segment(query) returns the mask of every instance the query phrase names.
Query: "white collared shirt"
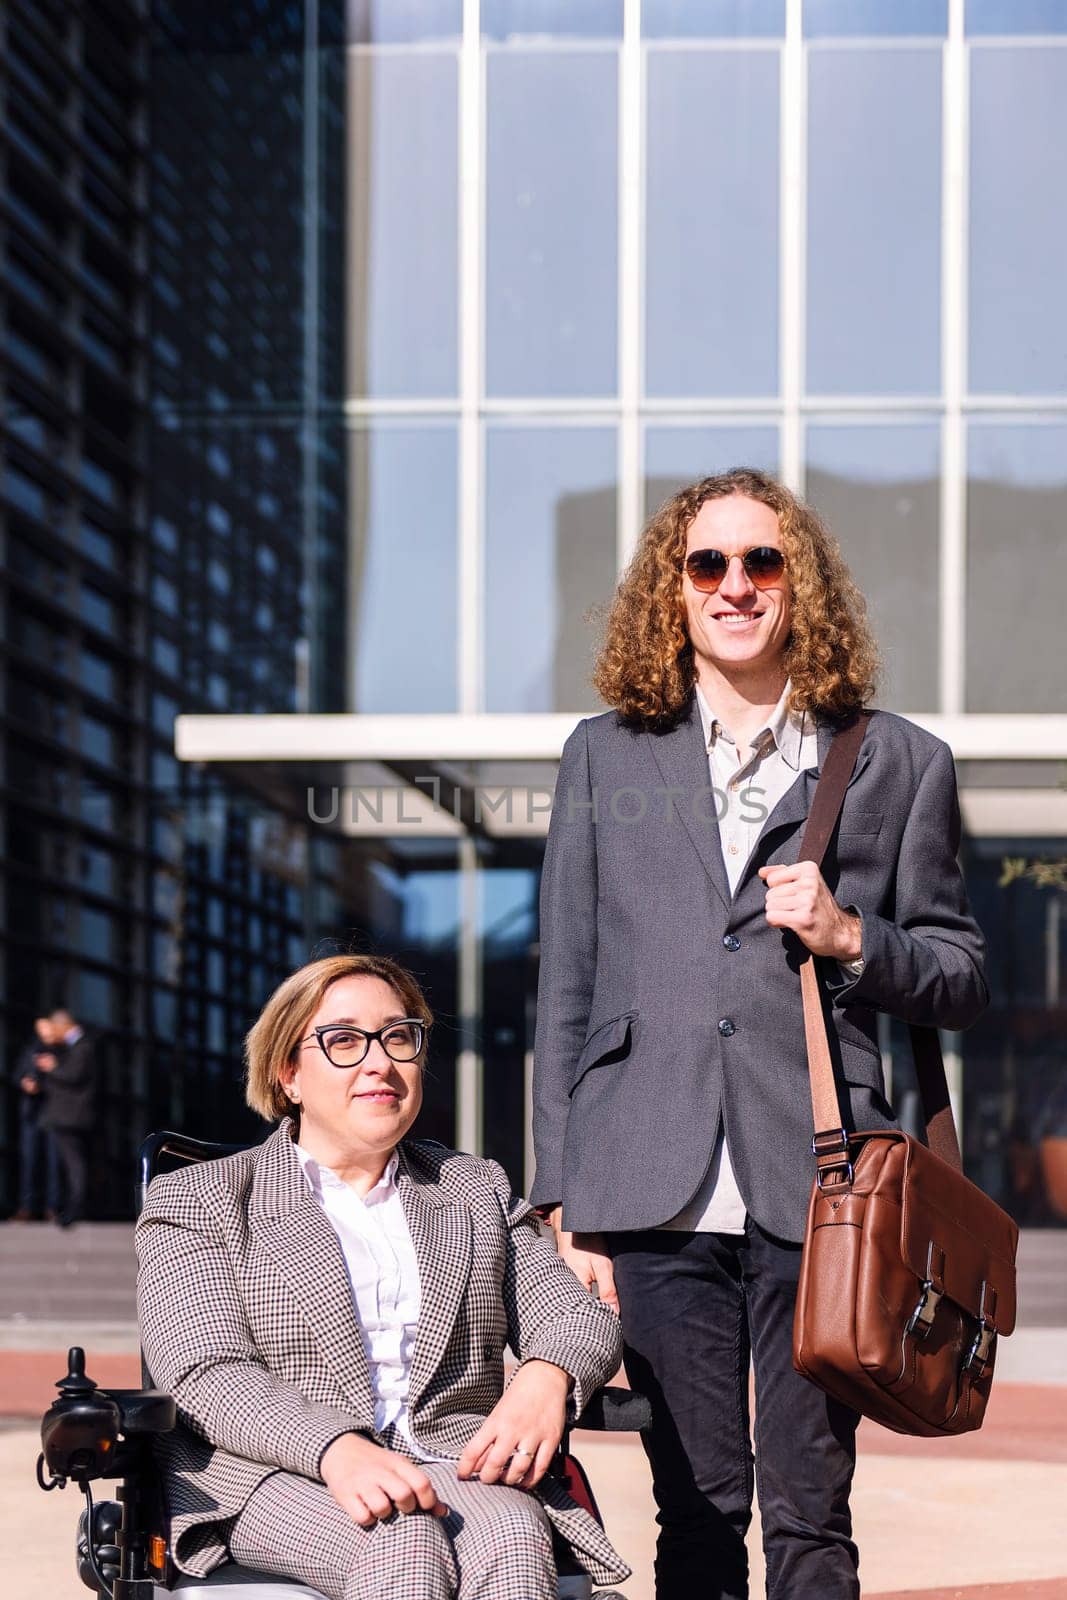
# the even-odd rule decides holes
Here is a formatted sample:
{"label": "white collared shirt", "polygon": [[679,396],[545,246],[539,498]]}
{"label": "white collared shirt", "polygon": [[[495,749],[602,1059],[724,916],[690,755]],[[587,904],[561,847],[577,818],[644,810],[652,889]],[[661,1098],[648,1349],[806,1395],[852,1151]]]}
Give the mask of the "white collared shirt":
{"label": "white collared shirt", "polygon": [[318,1162],[297,1144],[295,1148],[310,1190],[323,1209],[338,1238],[350,1284],[356,1318],[362,1332],[375,1406],[375,1429],[380,1432],[395,1425],[419,1459],[438,1459],[415,1441],[411,1433],[408,1406],[410,1372],[421,1305],[421,1289],[417,1259],[396,1181],[399,1159],[395,1151],[381,1178],[363,1198],[333,1171]]}
{"label": "white collared shirt", "polygon": [[[711,784],[718,794],[719,830],[722,854],[730,890],[733,894],[769,814],[797,780],[800,772],[818,765],[817,733],[813,716],[793,713],[787,705],[791,686],[788,681],[766,724],[752,737],[748,759],[741,763],[735,739],[710,708],[698,685],[696,695],[708,758]],[[722,1125],[706,1172],[694,1196],[681,1211],[661,1226],[673,1231],[744,1233],[747,1211],[735,1178]]]}

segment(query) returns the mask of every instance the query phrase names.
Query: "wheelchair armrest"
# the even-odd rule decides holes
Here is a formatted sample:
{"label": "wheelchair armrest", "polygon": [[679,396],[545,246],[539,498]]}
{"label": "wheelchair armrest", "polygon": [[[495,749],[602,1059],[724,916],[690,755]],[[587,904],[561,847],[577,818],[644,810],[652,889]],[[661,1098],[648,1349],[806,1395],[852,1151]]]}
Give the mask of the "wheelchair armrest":
{"label": "wheelchair armrest", "polygon": [[174,1397],[164,1391],[111,1389],[107,1392],[119,1408],[121,1432],[127,1436],[165,1433],[174,1428],[176,1420],[176,1405]]}
{"label": "wheelchair armrest", "polygon": [[596,1392],[573,1426],[584,1430],[614,1432],[644,1432],[651,1424],[651,1405],[645,1396],[620,1387],[607,1386]]}

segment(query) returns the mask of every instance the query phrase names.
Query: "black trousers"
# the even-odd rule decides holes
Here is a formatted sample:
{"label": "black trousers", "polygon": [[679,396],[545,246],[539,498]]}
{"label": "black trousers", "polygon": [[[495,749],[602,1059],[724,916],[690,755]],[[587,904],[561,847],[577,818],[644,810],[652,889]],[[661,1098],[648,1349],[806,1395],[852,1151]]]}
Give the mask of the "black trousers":
{"label": "black trousers", "polygon": [[55,1129],[52,1135],[56,1143],[65,1180],[65,1199],[62,1212],[64,1219],[76,1221],[84,1219],[86,1213],[88,1174],[88,1137],[81,1131],[66,1129]]}
{"label": "black trousers", "polygon": [[[856,1413],[831,1400],[793,1370],[790,1347],[801,1246],[774,1239],[749,1219],[744,1236],[650,1231],[609,1235],[622,1316],[626,1371],[631,1385],[648,1395],[654,1412],[646,1442],[660,1527],[656,1561],[656,1600],[745,1600],[748,1594],[748,1565],[744,1537],[750,1522],[754,1479],[759,1494],[769,1600],[857,1600],[857,1550],[852,1540],[849,1495],[855,1460]],[[749,1359],[755,1372],[755,1455],[750,1436]]]}
{"label": "black trousers", "polygon": [[52,1132],[40,1124],[39,1107],[32,1096],[19,1094],[19,1127],[20,1170],[19,1175],[19,1209],[32,1214],[42,1208],[57,1214],[61,1203],[59,1151]]}

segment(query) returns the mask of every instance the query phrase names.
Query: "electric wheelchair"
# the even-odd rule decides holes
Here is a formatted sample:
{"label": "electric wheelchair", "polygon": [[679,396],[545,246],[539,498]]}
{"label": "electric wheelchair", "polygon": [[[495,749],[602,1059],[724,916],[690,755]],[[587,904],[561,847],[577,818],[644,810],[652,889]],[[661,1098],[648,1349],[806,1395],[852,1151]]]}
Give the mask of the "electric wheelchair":
{"label": "electric wheelchair", "polygon": [[[323,1600],[318,1591],[298,1582],[257,1574],[228,1562],[203,1580],[178,1574],[170,1557],[161,1488],[153,1457],[153,1439],[176,1425],[174,1397],[155,1389],[142,1357],[142,1390],[102,1390],[85,1372],[84,1350],[74,1346],[68,1354],[68,1372],[57,1384],[60,1393],[41,1423],[42,1452],[37,1463],[38,1484],[47,1491],[74,1483],[86,1498],[77,1531],[76,1563],[80,1579],[102,1600],[164,1600],[171,1590],[190,1599],[203,1592],[205,1600]],[[137,1207],[143,1205],[148,1185],[163,1163],[199,1162],[234,1154],[245,1146],[207,1143],[168,1131],[149,1136],[140,1151]],[[644,1431],[650,1422],[650,1407],[645,1397],[611,1387],[598,1391],[575,1426],[596,1431]],[[602,1521],[584,1470],[569,1451],[569,1428],[551,1469],[573,1498]],[[558,1551],[560,1600],[591,1600],[594,1591],[589,1576],[575,1566],[564,1552]],[[92,1485],[99,1480],[119,1480],[115,1500],[95,1500]],[[600,1590],[596,1600],[624,1600],[623,1596]]]}

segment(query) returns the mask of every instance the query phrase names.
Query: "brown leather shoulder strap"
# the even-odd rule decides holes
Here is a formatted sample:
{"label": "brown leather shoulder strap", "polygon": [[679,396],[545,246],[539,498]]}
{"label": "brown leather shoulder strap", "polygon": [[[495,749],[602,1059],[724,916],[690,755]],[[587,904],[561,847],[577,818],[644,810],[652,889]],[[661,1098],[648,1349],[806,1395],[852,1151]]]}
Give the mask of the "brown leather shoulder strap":
{"label": "brown leather shoulder strap", "polygon": [[938,1029],[911,1025],[909,1030],[922,1112],[926,1127],[929,1147],[936,1155],[962,1172],[962,1158],[951,1103]]}
{"label": "brown leather shoulder strap", "polygon": [[822,763],[819,777],[802,838],[798,860],[821,862],[842,807],[845,793],[871,716],[870,711],[861,711],[835,733]]}
{"label": "brown leather shoulder strap", "polygon": [[[797,859],[821,863],[842,808],[844,797],[871,714],[863,710],[835,733],[823,761]],[[937,1028],[909,1027],[923,1114],[931,1150],[959,1170],[962,1166]],[[842,1120],[815,965],[809,954],[801,963],[800,972],[815,1134],[841,1128]]]}

